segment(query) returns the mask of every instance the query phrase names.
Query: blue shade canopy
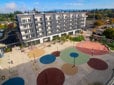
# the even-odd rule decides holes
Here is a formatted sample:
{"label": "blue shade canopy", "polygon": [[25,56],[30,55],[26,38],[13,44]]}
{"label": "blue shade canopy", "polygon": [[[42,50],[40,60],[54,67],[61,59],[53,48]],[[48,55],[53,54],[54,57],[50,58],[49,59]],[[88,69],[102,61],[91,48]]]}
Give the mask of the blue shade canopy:
{"label": "blue shade canopy", "polygon": [[14,77],[16,78],[12,78],[4,82],[2,85],[25,85],[24,82],[24,80],[23,79],[19,77]]}
{"label": "blue shade canopy", "polygon": [[79,54],[75,52],[71,52],[70,55],[71,57],[75,58],[79,56]]}
{"label": "blue shade canopy", "polygon": [[45,55],[40,58],[40,62],[44,64],[49,64],[55,61],[56,57],[56,56],[49,54],[47,55]]}

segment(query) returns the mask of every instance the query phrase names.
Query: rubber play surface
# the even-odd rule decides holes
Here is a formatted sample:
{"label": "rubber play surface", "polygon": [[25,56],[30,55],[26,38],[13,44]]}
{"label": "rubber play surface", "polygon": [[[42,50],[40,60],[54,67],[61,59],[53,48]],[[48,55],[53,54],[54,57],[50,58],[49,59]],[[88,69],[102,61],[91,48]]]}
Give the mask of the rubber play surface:
{"label": "rubber play surface", "polygon": [[16,78],[12,78],[3,83],[2,85],[25,85],[24,82],[24,80],[23,79],[19,77],[14,77]]}
{"label": "rubber play surface", "polygon": [[66,63],[66,65],[65,63],[62,67],[62,71],[66,74],[69,75],[73,75],[77,73],[78,72],[78,68],[75,66],[74,66],[71,64]]}
{"label": "rubber play surface", "polygon": [[36,58],[41,56],[46,52],[42,49],[34,48],[36,49],[31,50],[28,54],[29,57],[32,58]]}
{"label": "rubber play surface", "polygon": [[104,61],[96,58],[92,58],[86,63],[92,68],[98,70],[106,70],[108,68],[108,64]]}
{"label": "rubber play surface", "polygon": [[50,68],[46,69],[39,74],[37,78],[37,85],[63,85],[65,78],[64,73],[60,70],[56,68]]}
{"label": "rubber play surface", "polygon": [[108,48],[101,44],[97,42],[85,41],[78,43],[76,46],[77,49],[82,52],[93,56],[94,55],[101,55],[109,53],[109,52]]}
{"label": "rubber play surface", "polygon": [[56,51],[52,52],[52,55],[56,55],[54,56],[58,57],[60,56],[60,51]]}
{"label": "rubber play surface", "polygon": [[52,63],[56,60],[56,56],[55,56],[51,54],[46,54],[48,55],[45,55],[40,58],[40,62],[44,64],[48,64]]}
{"label": "rubber play surface", "polygon": [[[70,48],[67,48],[62,51],[61,50],[60,58],[64,61],[71,64],[74,64],[74,58],[70,56],[73,55],[75,56],[76,54],[75,53],[79,54],[78,55],[75,59],[75,64],[78,65],[82,64],[87,63],[88,59],[89,61],[89,56],[83,53],[79,52],[76,48],[72,47],[68,47]],[[72,53],[73,53],[73,54],[72,55]]]}

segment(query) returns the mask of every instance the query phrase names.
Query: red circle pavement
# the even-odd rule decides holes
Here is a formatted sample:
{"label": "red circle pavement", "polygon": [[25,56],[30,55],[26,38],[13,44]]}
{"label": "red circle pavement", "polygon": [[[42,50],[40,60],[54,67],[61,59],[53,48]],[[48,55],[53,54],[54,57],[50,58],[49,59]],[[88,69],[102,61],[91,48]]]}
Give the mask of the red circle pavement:
{"label": "red circle pavement", "polygon": [[97,70],[104,70],[108,68],[108,64],[102,60],[95,58],[91,58],[87,63],[89,66]]}
{"label": "red circle pavement", "polygon": [[81,42],[76,45],[76,48],[80,51],[87,54],[92,55],[101,55],[109,53],[109,52],[108,48],[101,44],[97,42],[85,41],[83,42]]}
{"label": "red circle pavement", "polygon": [[37,85],[63,85],[65,78],[65,77],[62,71],[56,68],[50,68],[46,69],[39,74],[37,78]]}
{"label": "red circle pavement", "polygon": [[60,51],[56,51],[52,52],[52,56],[53,55],[57,57],[61,56],[60,55]]}

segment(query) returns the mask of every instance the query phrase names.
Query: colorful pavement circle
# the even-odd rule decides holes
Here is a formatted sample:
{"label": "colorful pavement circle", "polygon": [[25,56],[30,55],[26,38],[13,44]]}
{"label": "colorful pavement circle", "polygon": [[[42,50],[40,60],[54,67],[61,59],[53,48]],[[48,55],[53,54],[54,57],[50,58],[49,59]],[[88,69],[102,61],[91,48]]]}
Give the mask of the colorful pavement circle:
{"label": "colorful pavement circle", "polygon": [[60,51],[55,51],[50,54],[57,56],[55,57],[58,57],[60,56]]}
{"label": "colorful pavement circle", "polygon": [[37,78],[37,85],[63,85],[65,78],[64,73],[60,70],[56,68],[50,68],[46,69],[39,74]]}
{"label": "colorful pavement circle", "polygon": [[78,72],[78,68],[75,66],[74,66],[71,64],[66,63],[66,65],[65,63],[62,67],[62,71],[66,74],[69,75],[73,75],[77,73]]}
{"label": "colorful pavement circle", "polygon": [[25,83],[23,79],[19,77],[14,77],[16,78],[12,78],[4,82],[2,85],[25,85]]}
{"label": "colorful pavement circle", "polygon": [[108,48],[100,43],[96,42],[87,41],[83,41],[83,42],[78,43],[76,46],[77,49],[82,52],[93,56],[94,55],[102,55],[110,53],[109,52]]}
{"label": "colorful pavement circle", "polygon": [[[76,48],[72,47],[68,48],[62,51],[61,52],[60,56],[62,60],[68,63],[73,64],[74,64],[74,58],[72,58],[75,57],[75,64],[78,65],[82,64],[87,63],[88,59],[89,61],[89,56],[83,53],[79,52]],[[77,55],[78,53],[78,57]],[[72,56],[72,57],[71,57],[71,56]]]}
{"label": "colorful pavement circle", "polygon": [[78,57],[79,55],[79,54],[75,52],[71,52],[73,53],[70,53],[70,56],[74,58]]}
{"label": "colorful pavement circle", "polygon": [[92,68],[98,70],[106,70],[108,68],[108,64],[104,61],[96,58],[92,58],[86,63]]}
{"label": "colorful pavement circle", "polygon": [[48,55],[45,55],[40,58],[40,62],[44,64],[48,64],[52,63],[56,60],[56,56],[55,56],[51,54],[46,54]]}

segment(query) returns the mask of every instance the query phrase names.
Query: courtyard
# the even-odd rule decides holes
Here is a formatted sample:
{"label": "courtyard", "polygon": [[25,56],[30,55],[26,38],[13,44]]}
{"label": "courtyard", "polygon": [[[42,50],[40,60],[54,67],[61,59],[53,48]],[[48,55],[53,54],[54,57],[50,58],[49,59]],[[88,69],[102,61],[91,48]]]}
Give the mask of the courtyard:
{"label": "courtyard", "polygon": [[[76,42],[72,43],[71,41],[68,41],[62,44],[61,43],[57,43],[53,44],[47,43],[37,45],[31,48],[31,47],[24,48],[24,49],[23,53],[19,48],[20,47],[14,47],[12,51],[13,52],[6,53],[5,52],[4,57],[0,58],[0,84],[3,85],[8,85],[15,84],[15,82],[22,82],[17,85],[90,85],[94,83],[100,83],[103,85],[105,85],[110,78],[112,74],[112,69],[114,68],[113,64],[114,64],[113,58],[114,60],[114,53],[109,51],[105,46],[97,42],[84,41],[80,42]],[[51,45],[49,46],[48,46],[49,44]]]}

